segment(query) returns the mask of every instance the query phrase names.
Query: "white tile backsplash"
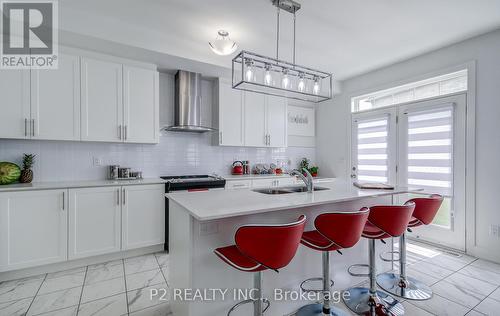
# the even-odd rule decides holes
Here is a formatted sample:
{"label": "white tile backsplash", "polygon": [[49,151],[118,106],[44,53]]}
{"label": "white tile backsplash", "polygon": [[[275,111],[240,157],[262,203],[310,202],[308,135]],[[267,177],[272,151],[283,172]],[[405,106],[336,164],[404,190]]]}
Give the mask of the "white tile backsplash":
{"label": "white tile backsplash", "polygon": [[[15,140],[0,139],[0,161],[10,161],[21,165],[23,153],[33,153],[37,155],[34,167],[34,181],[38,182],[53,181],[72,181],[105,179],[108,165],[117,164],[143,171],[144,177],[156,177],[162,175],[197,174],[209,174],[216,173],[222,175],[228,174],[233,160],[249,160],[251,164],[277,162],[277,159],[291,161],[291,165],[294,169],[302,157],[307,157],[315,162],[315,148],[298,147],[280,148],[257,148],[212,146],[212,135],[208,133],[202,134],[163,132],[159,144],[153,145],[49,141]],[[93,166],[93,156],[102,160],[102,166]]]}

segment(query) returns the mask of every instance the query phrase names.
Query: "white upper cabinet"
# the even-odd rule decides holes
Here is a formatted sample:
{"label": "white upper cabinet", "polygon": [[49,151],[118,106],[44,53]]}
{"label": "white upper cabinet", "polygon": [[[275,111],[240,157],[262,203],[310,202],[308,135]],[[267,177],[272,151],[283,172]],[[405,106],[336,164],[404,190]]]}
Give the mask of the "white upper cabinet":
{"label": "white upper cabinet", "polygon": [[125,142],[138,143],[158,143],[159,135],[159,75],[157,71],[142,68],[127,66],[123,66],[123,88],[124,98],[123,102],[124,114],[124,133],[123,138]]}
{"label": "white upper cabinet", "polygon": [[285,98],[273,96],[266,96],[267,104],[267,126],[268,142],[268,146],[273,147],[287,147],[287,103]]}
{"label": "white upper cabinet", "polygon": [[121,206],[122,202],[121,187],[102,187],[98,188],[69,189],[69,196],[70,201],[69,212],[69,251],[68,255],[69,259],[79,258],[120,251],[121,247]]}
{"label": "white upper cabinet", "polygon": [[244,91],[244,127],[245,125],[244,142],[245,146],[264,147],[268,146],[268,136],[266,124],[266,101],[265,95],[252,92],[248,92]]}
{"label": "white upper cabinet", "polygon": [[0,193],[0,272],[58,262],[67,260],[67,190],[46,190],[22,192],[10,192]]}
{"label": "white upper cabinet", "polygon": [[0,102],[0,138],[29,138],[30,132],[29,127],[31,123],[30,110],[30,70],[0,70],[0,95],[2,99]]}
{"label": "white upper cabinet", "polygon": [[124,137],[122,92],[123,88],[122,68],[122,64],[110,61],[97,59],[93,58],[83,57],[81,61],[81,139],[89,141],[122,141]]}
{"label": "white upper cabinet", "polygon": [[144,185],[124,186],[122,189],[123,198],[122,199],[122,250],[137,248],[165,243],[165,199],[164,195],[165,189],[165,185]]}
{"label": "white upper cabinet", "polygon": [[80,57],[73,55],[63,54],[59,54],[58,69],[54,70],[31,70],[31,124],[30,126],[31,138],[36,139],[59,140],[80,140]]}
{"label": "white upper cabinet", "polygon": [[244,119],[242,93],[240,90],[232,89],[231,84],[219,80],[215,85],[215,104],[218,104],[218,111],[214,111],[215,125],[219,132],[217,136],[217,144],[227,146],[244,146]]}

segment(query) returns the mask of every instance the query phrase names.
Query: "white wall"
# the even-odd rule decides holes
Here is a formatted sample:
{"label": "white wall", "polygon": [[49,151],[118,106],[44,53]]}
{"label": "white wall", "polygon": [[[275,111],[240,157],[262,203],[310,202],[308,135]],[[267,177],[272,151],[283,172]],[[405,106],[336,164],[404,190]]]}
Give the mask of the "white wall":
{"label": "white wall", "polygon": [[500,240],[489,235],[490,224],[500,225],[500,197],[499,190],[500,168],[498,164],[500,157],[500,29],[436,51],[347,80],[342,83],[342,93],[329,103],[322,104],[318,109],[317,120],[317,160],[324,173],[341,177],[348,177],[348,171],[350,146],[349,142],[350,126],[350,96],[381,89],[413,80],[434,72],[471,61],[476,61],[476,162],[475,215],[473,207],[468,210],[467,224],[468,238],[467,248],[470,253],[500,262]]}

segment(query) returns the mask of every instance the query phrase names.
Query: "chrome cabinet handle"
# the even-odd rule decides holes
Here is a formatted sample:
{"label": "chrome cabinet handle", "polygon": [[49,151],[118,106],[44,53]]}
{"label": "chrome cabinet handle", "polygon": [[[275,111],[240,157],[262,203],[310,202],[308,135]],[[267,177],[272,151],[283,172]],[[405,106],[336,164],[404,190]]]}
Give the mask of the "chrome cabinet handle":
{"label": "chrome cabinet handle", "polygon": [[122,125],[119,125],[118,128],[118,137],[121,141],[122,137]]}
{"label": "chrome cabinet handle", "polygon": [[63,191],[62,194],[62,210],[65,210],[65,191]]}
{"label": "chrome cabinet handle", "polygon": [[33,133],[31,133],[34,138],[35,134],[35,119],[32,119],[32,130],[31,132]]}
{"label": "chrome cabinet handle", "polygon": [[268,134],[268,144],[270,147],[271,143],[270,138],[271,140],[271,136],[272,135]]}
{"label": "chrome cabinet handle", "polygon": [[120,205],[120,189],[117,189],[117,205]]}
{"label": "chrome cabinet handle", "polygon": [[219,133],[219,143],[222,144],[222,139],[223,135],[221,130]]}
{"label": "chrome cabinet handle", "polygon": [[127,127],[129,126],[125,125],[124,126],[124,139],[127,140],[128,136],[128,129]]}
{"label": "chrome cabinet handle", "polygon": [[26,138],[28,135],[27,128],[28,130],[28,120],[29,119],[25,118],[24,125],[24,133]]}
{"label": "chrome cabinet handle", "polygon": [[126,203],[126,192],[124,188],[122,190],[122,196],[123,202],[122,202],[124,206]]}

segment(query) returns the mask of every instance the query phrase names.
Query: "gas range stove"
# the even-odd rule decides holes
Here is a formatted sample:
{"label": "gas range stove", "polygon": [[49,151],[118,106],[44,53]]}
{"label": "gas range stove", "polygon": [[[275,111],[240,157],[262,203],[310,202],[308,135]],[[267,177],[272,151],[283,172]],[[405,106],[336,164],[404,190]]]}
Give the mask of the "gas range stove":
{"label": "gas range stove", "polygon": [[222,177],[209,175],[184,175],[180,176],[166,176],[160,177],[166,181],[166,192],[185,190],[223,188],[225,187],[226,180]]}

